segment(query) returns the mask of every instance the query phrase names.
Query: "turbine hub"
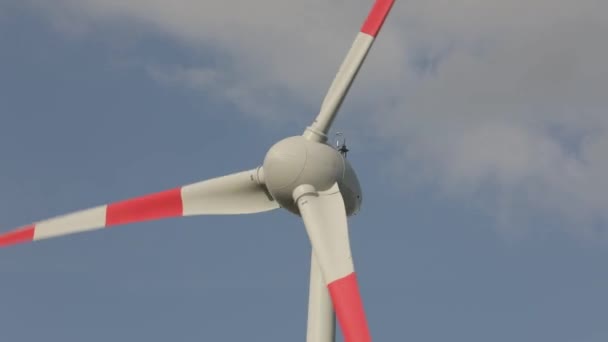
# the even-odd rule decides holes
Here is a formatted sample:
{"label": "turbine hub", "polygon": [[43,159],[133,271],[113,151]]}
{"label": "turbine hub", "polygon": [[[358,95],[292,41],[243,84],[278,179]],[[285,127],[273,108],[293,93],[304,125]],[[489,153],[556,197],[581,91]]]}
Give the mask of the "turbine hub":
{"label": "turbine hub", "polygon": [[299,185],[311,185],[318,191],[327,190],[337,182],[343,195],[347,213],[352,214],[358,210],[361,202],[361,191],[356,175],[346,159],[337,150],[326,144],[308,140],[301,136],[293,136],[280,141],[271,147],[267,153],[263,163],[265,183],[271,195],[282,207],[298,215],[299,209],[293,199],[293,192]]}

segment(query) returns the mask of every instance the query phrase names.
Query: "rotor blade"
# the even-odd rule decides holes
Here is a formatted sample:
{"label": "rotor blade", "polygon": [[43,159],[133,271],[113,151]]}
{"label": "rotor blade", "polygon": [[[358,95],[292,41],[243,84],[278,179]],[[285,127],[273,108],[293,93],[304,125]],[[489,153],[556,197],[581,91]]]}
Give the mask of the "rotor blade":
{"label": "rotor blade", "polygon": [[328,288],[337,318],[346,342],[370,342],[371,338],[366,320],[362,301],[360,296],[351,253],[344,200],[336,183],[332,188],[326,191],[318,192],[310,185],[299,186],[294,192],[294,198],[297,203],[313,248],[314,255],[322,271],[323,278]]}
{"label": "rotor blade", "polygon": [[335,318],[334,311],[330,295],[325,283],[322,272],[316,257],[313,251],[311,258],[308,313],[307,328],[307,342],[335,342]]}
{"label": "rotor blade", "polygon": [[264,185],[260,183],[258,175],[261,170],[259,168],[195,183],[177,188],[80,211],[43,221],[0,235],[0,247],[76,233],[94,230],[101,228],[124,224],[172,217],[209,214],[245,214],[263,212],[278,208],[278,203],[268,194]]}
{"label": "rotor blade", "polygon": [[371,47],[393,5],[395,0],[376,0],[376,1],[354,42],[346,56],[340,68],[325,97],[320,110],[313,124],[306,129],[305,136],[321,141],[325,141],[331,125],[339,109]]}

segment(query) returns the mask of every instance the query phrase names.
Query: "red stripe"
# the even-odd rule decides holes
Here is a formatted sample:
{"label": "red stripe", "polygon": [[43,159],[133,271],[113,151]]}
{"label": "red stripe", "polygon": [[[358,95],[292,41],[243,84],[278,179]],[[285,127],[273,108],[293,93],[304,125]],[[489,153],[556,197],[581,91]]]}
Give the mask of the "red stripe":
{"label": "red stripe", "polygon": [[329,290],[339,324],[343,333],[345,342],[370,342],[371,338],[364,311],[363,305],[359,291],[356,275],[354,272],[349,275],[333,282],[328,285]]}
{"label": "red stripe", "polygon": [[24,228],[13,231],[0,236],[0,247],[10,246],[10,245],[27,242],[32,242],[34,235],[34,226],[29,226]]}
{"label": "red stripe", "polygon": [[172,217],[181,216],[183,212],[183,207],[180,188],[170,190],[119,202],[108,205],[106,215],[106,226],[116,225],[142,221]]}
{"label": "red stripe", "polygon": [[376,38],[390,10],[394,3],[394,0],[377,0],[374,5],[366,20],[361,29],[361,32],[368,34]]}

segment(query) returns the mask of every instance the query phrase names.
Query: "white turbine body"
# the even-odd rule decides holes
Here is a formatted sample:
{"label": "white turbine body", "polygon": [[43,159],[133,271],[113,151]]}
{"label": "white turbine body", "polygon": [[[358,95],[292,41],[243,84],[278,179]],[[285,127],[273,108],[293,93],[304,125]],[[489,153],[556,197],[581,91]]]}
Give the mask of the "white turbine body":
{"label": "white turbine body", "polygon": [[362,201],[362,193],[356,174],[345,156],[326,143],[329,129],[352,83],[369,51],[395,0],[376,0],[374,5],[333,81],[316,118],[302,135],[283,139],[271,147],[264,158],[263,165],[256,168],[168,190],[96,207],[41,221],[0,235],[0,247],[137,222],[192,215],[220,215],[261,213],[281,207],[302,217],[312,247],[307,342],[331,342],[335,340],[335,317],[339,323],[346,342],[370,342],[371,338],[360,294],[350,246],[347,217],[359,211]]}
{"label": "white turbine body", "polygon": [[347,215],[352,215],[359,210],[362,198],[361,189],[356,174],[348,161],[334,148],[326,144],[309,140],[301,136],[293,136],[280,141],[270,148],[264,160],[263,167],[265,184],[272,197],[284,208],[299,215],[299,209],[293,198],[294,190],[303,185],[309,185],[318,191],[324,191],[330,189],[336,182],[342,194],[345,204]]}

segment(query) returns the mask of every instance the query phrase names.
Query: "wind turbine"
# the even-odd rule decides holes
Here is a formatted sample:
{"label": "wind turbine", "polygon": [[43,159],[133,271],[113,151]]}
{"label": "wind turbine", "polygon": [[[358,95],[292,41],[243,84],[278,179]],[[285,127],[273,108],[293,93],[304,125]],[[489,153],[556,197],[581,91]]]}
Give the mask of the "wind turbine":
{"label": "wind turbine", "polygon": [[245,214],[264,212],[282,207],[302,218],[312,246],[307,335],[307,342],[331,342],[335,340],[335,312],[346,342],[366,342],[371,340],[352,259],[346,218],[359,210],[362,199],[362,192],[354,170],[342,154],[327,143],[328,131],[351,85],[393,5],[394,0],[376,0],[327,93],[317,117],[301,136],[288,137],[272,146],[264,157],[263,165],[253,169],[168,190],[76,212],[42,221],[0,235],[0,247],[50,238],[124,224],[179,216]]}

